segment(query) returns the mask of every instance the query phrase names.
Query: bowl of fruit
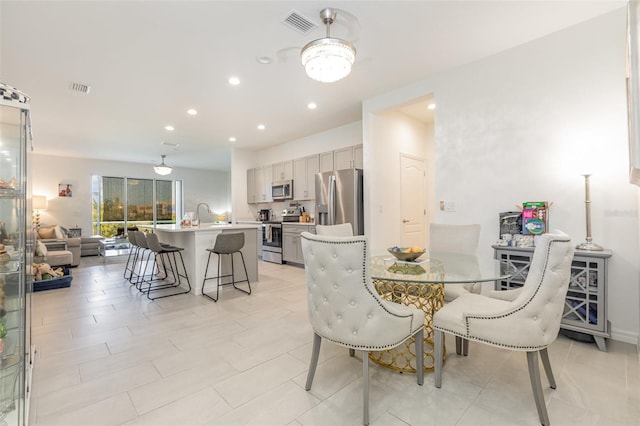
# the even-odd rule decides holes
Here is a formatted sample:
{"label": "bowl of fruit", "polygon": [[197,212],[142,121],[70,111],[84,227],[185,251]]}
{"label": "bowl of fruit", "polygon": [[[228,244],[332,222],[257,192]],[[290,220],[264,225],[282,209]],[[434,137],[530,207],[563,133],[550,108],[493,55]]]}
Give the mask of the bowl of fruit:
{"label": "bowl of fruit", "polygon": [[407,247],[399,247],[395,246],[395,247],[388,248],[389,253],[390,253],[399,260],[404,261],[414,261],[426,252],[424,248],[419,246]]}

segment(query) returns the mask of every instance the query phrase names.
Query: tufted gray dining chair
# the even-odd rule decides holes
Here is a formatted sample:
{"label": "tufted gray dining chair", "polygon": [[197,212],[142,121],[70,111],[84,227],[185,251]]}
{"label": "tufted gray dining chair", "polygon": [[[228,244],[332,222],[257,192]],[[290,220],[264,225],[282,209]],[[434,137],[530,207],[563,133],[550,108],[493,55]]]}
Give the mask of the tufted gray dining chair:
{"label": "tufted gray dining chair", "polygon": [[435,313],[433,320],[435,361],[435,386],[440,389],[442,380],[442,367],[443,333],[449,333],[473,341],[497,347],[526,352],[530,379],[534,397],[540,421],[544,425],[549,425],[549,419],[545,404],[540,377],[538,355],[540,356],[551,388],[555,389],[556,385],[549,360],[547,347],[557,339],[570,278],[570,272],[574,249],[568,236],[559,230],[541,237],[536,246],[527,278],[523,286],[518,289],[492,292],[491,297],[474,294],[466,294],[447,304]]}
{"label": "tufted gray dining chair", "polygon": [[[425,315],[421,310],[383,300],[376,291],[371,280],[369,265],[370,259],[367,238],[363,236],[348,237],[320,236],[305,232],[301,236],[308,295],[308,316],[314,332],[313,349],[305,389],[310,391],[318,361],[322,338],[349,349],[362,351],[363,367],[363,422],[366,426],[369,422],[369,389],[368,352],[394,348],[414,335],[416,354],[423,354],[423,334]],[[416,356],[417,383],[422,386],[424,378],[423,356]]]}

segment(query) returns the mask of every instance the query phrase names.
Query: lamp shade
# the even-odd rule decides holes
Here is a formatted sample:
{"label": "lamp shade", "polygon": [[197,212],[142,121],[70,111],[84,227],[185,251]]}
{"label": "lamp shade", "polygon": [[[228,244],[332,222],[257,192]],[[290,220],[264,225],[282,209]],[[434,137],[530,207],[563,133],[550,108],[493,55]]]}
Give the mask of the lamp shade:
{"label": "lamp shade", "polygon": [[303,47],[301,51],[301,61],[308,76],[314,80],[327,83],[331,83],[339,80],[350,74],[356,55],[356,51],[352,44],[342,39],[334,38],[330,37],[330,26],[335,20],[337,13],[335,9],[325,8],[320,12],[320,16],[323,22],[326,26],[326,37],[312,41]]}
{"label": "lamp shade", "polygon": [[172,168],[164,163],[164,158],[165,160],[166,155],[161,155],[162,161],[160,165],[154,166],[154,172],[158,174],[164,176],[169,174],[172,172]]}
{"label": "lamp shade", "polygon": [[351,44],[345,41],[334,38],[323,38],[311,42],[304,47],[301,54],[301,60],[309,77],[320,82],[331,83],[339,80],[350,74],[352,66],[355,60],[355,50]]}
{"label": "lamp shade", "polygon": [[47,201],[46,196],[37,195],[33,195],[32,198],[32,208],[35,210],[43,210],[47,209]]}

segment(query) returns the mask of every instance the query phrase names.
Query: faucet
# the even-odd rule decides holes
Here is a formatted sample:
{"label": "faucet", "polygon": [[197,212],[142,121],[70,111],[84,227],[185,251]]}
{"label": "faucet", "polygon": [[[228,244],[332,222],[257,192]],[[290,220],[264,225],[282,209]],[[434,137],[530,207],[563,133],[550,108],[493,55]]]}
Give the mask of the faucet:
{"label": "faucet", "polygon": [[202,205],[206,206],[207,210],[208,213],[212,213],[211,209],[207,203],[206,202],[202,202],[198,204],[196,210],[196,220],[198,224],[199,227],[200,223],[200,216],[199,211],[200,213],[200,208]]}

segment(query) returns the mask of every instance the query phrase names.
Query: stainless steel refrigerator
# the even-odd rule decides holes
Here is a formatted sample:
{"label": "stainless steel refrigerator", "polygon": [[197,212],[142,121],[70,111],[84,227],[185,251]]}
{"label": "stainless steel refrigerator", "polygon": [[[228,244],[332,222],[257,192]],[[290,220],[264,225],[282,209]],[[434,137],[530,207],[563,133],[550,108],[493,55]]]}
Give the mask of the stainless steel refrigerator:
{"label": "stainless steel refrigerator", "polygon": [[347,169],[331,172],[317,173],[315,179],[316,209],[316,223],[322,225],[332,225],[346,223],[351,223],[355,235],[364,235],[363,192],[363,174],[361,169]]}

